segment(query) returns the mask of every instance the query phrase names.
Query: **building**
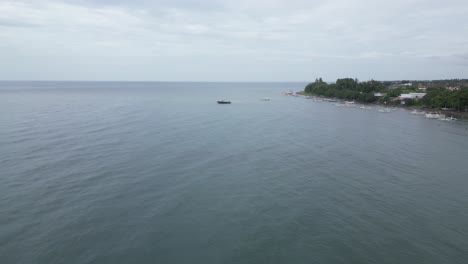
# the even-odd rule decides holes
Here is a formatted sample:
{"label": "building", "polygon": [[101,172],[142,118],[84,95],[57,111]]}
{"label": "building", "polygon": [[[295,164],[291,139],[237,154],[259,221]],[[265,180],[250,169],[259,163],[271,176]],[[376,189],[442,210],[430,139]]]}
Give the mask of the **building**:
{"label": "building", "polygon": [[418,99],[422,98],[427,94],[425,93],[411,93],[407,94],[401,94],[398,98],[400,99],[398,100],[414,99]]}
{"label": "building", "polygon": [[453,91],[460,90],[460,87],[446,87],[447,90]]}

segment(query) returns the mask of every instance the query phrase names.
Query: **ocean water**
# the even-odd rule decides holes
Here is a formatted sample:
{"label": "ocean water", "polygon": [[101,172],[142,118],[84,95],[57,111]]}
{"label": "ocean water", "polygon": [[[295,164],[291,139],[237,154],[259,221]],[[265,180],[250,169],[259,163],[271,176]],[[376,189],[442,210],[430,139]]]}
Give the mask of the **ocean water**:
{"label": "ocean water", "polygon": [[[305,83],[187,83],[101,82],[0,82],[0,264],[19,263],[258,263],[468,263],[468,122],[443,122],[409,114],[406,110],[384,113],[356,108],[337,107],[330,103],[280,95],[283,91],[303,89]],[[218,105],[215,100],[231,99],[232,105]],[[271,97],[269,102],[259,101],[263,97]]]}

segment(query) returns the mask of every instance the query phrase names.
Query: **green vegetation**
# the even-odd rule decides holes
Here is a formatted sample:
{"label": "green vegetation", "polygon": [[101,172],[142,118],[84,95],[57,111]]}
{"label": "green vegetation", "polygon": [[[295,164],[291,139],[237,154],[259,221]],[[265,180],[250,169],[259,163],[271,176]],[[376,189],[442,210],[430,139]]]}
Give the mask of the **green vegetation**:
{"label": "green vegetation", "polygon": [[368,103],[376,101],[376,97],[374,96],[374,92],[382,91],[384,87],[383,83],[376,81],[360,82],[356,79],[348,78],[338,79],[335,84],[328,84],[324,82],[321,78],[315,80],[315,82],[308,84],[305,88],[305,93],[320,95],[328,97],[334,97],[342,99],[350,100],[354,100]]}
{"label": "green vegetation", "polygon": [[468,108],[468,89],[464,89],[452,91],[442,88],[430,88],[427,92],[426,96],[421,99],[421,104],[428,107],[435,108],[453,108],[457,110],[463,110]]}
{"label": "green vegetation", "polygon": [[[468,80],[460,80],[420,81],[403,81],[393,82],[389,81],[383,82],[373,80],[364,82],[360,82],[356,79],[348,78],[338,79],[334,84],[328,84],[320,78],[305,87],[304,92],[307,94],[350,100],[354,100],[365,103],[371,103],[400,104],[400,100],[396,99],[403,93],[419,92],[417,86],[424,86],[429,87],[426,92],[426,96],[421,99],[405,99],[405,106],[416,106],[432,108],[453,108],[460,111],[468,110]],[[375,97],[374,94],[378,92],[386,94],[384,97]],[[450,90],[446,87],[452,87],[457,86],[459,90]],[[401,85],[410,83],[412,85]]]}

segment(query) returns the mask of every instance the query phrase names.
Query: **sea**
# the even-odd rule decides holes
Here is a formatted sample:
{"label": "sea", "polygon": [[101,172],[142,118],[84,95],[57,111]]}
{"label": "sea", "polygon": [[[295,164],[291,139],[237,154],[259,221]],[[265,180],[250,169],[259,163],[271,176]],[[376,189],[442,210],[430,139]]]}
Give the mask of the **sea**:
{"label": "sea", "polygon": [[[302,97],[284,96],[282,92],[303,90],[306,83],[127,82],[90,82],[2,81],[0,85],[0,264],[165,263],[404,263],[419,264],[468,263],[468,122],[431,120],[401,108],[383,114],[377,105],[368,110],[357,107],[338,107],[329,102],[319,102]],[[233,104],[219,105],[216,100],[230,100]],[[260,101],[268,96],[271,101]]]}

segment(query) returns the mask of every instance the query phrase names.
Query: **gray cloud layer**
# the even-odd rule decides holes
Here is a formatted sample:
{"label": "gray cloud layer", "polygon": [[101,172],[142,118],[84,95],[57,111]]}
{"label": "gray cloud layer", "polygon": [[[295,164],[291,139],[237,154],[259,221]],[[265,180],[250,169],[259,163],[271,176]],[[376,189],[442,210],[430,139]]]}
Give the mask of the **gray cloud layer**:
{"label": "gray cloud layer", "polygon": [[146,80],[217,81],[305,81],[321,76],[328,80],[346,76],[368,79],[412,79],[467,78],[468,68],[468,2],[464,0],[405,0],[384,1],[380,0],[338,0],[324,1],[286,0],[252,1],[243,0],[207,1],[184,0],[140,1],[106,0],[102,1],[80,0],[56,1],[0,1],[0,79]]}

